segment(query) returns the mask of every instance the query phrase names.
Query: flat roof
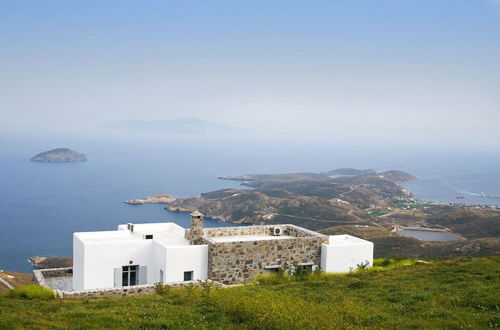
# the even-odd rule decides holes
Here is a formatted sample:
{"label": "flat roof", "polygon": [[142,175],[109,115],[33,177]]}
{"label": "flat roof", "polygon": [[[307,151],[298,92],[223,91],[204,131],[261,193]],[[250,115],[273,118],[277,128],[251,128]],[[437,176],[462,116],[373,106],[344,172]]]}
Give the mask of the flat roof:
{"label": "flat roof", "polygon": [[153,239],[149,239],[146,241],[155,241],[167,246],[173,246],[190,245],[189,241],[185,237],[185,229],[182,227],[174,223],[152,223],[150,224],[134,224],[134,231],[132,232],[127,229],[127,225],[119,225],[118,230],[112,231],[80,232],[74,234],[84,243],[93,243],[102,244],[128,241],[133,242],[146,240],[145,235],[153,235]]}
{"label": "flat roof", "polygon": [[330,235],[329,238],[329,244],[339,246],[349,246],[358,245],[373,244],[372,242],[353,236],[345,234],[346,235]]}
{"label": "flat roof", "polygon": [[266,240],[272,240],[291,239],[296,238],[295,236],[283,235],[279,236],[265,235],[235,235],[233,236],[223,236],[209,237],[209,239],[216,243],[231,242],[257,241]]}

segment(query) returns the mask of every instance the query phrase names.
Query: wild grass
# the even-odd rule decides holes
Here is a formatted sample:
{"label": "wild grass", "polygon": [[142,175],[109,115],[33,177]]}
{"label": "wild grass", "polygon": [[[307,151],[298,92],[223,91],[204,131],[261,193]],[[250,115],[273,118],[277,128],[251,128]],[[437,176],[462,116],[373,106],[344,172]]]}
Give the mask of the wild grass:
{"label": "wild grass", "polygon": [[6,293],[5,292],[5,296],[11,298],[33,299],[44,300],[48,300],[55,299],[55,293],[51,289],[39,286],[40,285],[31,284],[30,285],[26,285],[18,287]]}
{"label": "wild grass", "polygon": [[498,328],[500,324],[500,257],[460,259],[427,263],[399,259],[377,260],[374,268],[340,275],[318,273],[296,276],[281,274],[262,277],[247,285],[229,288],[217,288],[207,283],[199,287],[160,289],[159,294],[148,296],[43,301],[14,298],[0,298],[0,328],[153,328],[176,329],[431,329],[439,328],[464,329]]}

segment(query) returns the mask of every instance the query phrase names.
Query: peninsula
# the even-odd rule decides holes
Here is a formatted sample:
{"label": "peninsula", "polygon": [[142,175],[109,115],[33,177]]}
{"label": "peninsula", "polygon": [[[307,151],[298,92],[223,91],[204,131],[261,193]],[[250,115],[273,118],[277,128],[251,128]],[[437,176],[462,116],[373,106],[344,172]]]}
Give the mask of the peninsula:
{"label": "peninsula", "polygon": [[85,155],[72,150],[67,148],[57,148],[51,150],[40,153],[31,158],[32,163],[33,162],[60,163],[73,162],[83,162],[88,160]]}
{"label": "peninsula", "polygon": [[[170,211],[187,212],[199,210],[209,217],[228,222],[258,225],[281,224],[293,224],[326,234],[351,234],[373,241],[375,245],[375,257],[407,256],[418,257],[443,257],[500,255],[500,211],[492,208],[480,208],[419,201],[412,197],[412,193],[400,185],[401,182],[416,180],[415,176],[404,172],[393,170],[382,172],[376,172],[372,170],[338,169],[319,173],[255,174],[219,177],[220,179],[240,181],[242,185],[253,189],[224,189],[203,193],[199,196],[190,198],[178,198],[166,203],[165,209]],[[451,242],[427,242],[399,234],[394,228],[400,227],[424,228],[442,231],[461,239]],[[160,201],[154,198],[149,202]]]}

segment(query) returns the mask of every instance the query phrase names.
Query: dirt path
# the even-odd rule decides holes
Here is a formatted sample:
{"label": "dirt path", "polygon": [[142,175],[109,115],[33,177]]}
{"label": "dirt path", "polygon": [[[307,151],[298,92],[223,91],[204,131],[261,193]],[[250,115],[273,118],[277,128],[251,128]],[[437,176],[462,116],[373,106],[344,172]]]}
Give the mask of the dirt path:
{"label": "dirt path", "polygon": [[348,225],[352,223],[361,222],[366,222],[366,220],[359,219],[357,220],[328,220],[312,218],[311,217],[299,216],[284,214],[276,213],[276,215],[280,215],[281,216],[294,218],[301,219],[305,219],[317,222],[328,223],[335,223],[333,222],[342,223]]}
{"label": "dirt path", "polygon": [[14,289],[14,286],[13,286],[8,282],[4,279],[0,277],[0,282],[4,284],[7,288],[11,290]]}

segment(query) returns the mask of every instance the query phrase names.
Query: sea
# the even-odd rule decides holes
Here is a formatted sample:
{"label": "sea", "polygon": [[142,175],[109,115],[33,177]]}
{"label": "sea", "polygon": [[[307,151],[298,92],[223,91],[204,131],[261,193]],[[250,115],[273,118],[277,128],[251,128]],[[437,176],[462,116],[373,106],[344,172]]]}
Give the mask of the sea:
{"label": "sea", "polygon": [[[67,257],[72,256],[72,233],[82,231],[116,230],[118,224],[129,223],[174,222],[187,227],[189,223],[189,214],[165,211],[163,204],[127,205],[124,201],[167,192],[176,197],[192,197],[204,192],[225,188],[241,188],[240,184],[234,181],[220,180],[217,176],[256,173],[320,172],[342,167],[371,168],[378,170],[399,169],[416,175],[420,180],[404,184],[418,199],[473,204],[498,205],[500,201],[500,157],[490,154],[462,156],[459,152],[446,155],[442,152],[390,150],[324,144],[251,142],[186,140],[181,139],[152,141],[137,139],[113,139],[109,141],[86,139],[66,139],[62,142],[55,139],[14,139],[2,138],[0,142],[0,269],[30,273],[32,268],[29,258],[34,256]],[[30,158],[37,153],[57,147],[68,147],[86,154],[89,161],[81,163],[30,163]],[[208,218],[205,223],[207,227],[232,225]]]}

